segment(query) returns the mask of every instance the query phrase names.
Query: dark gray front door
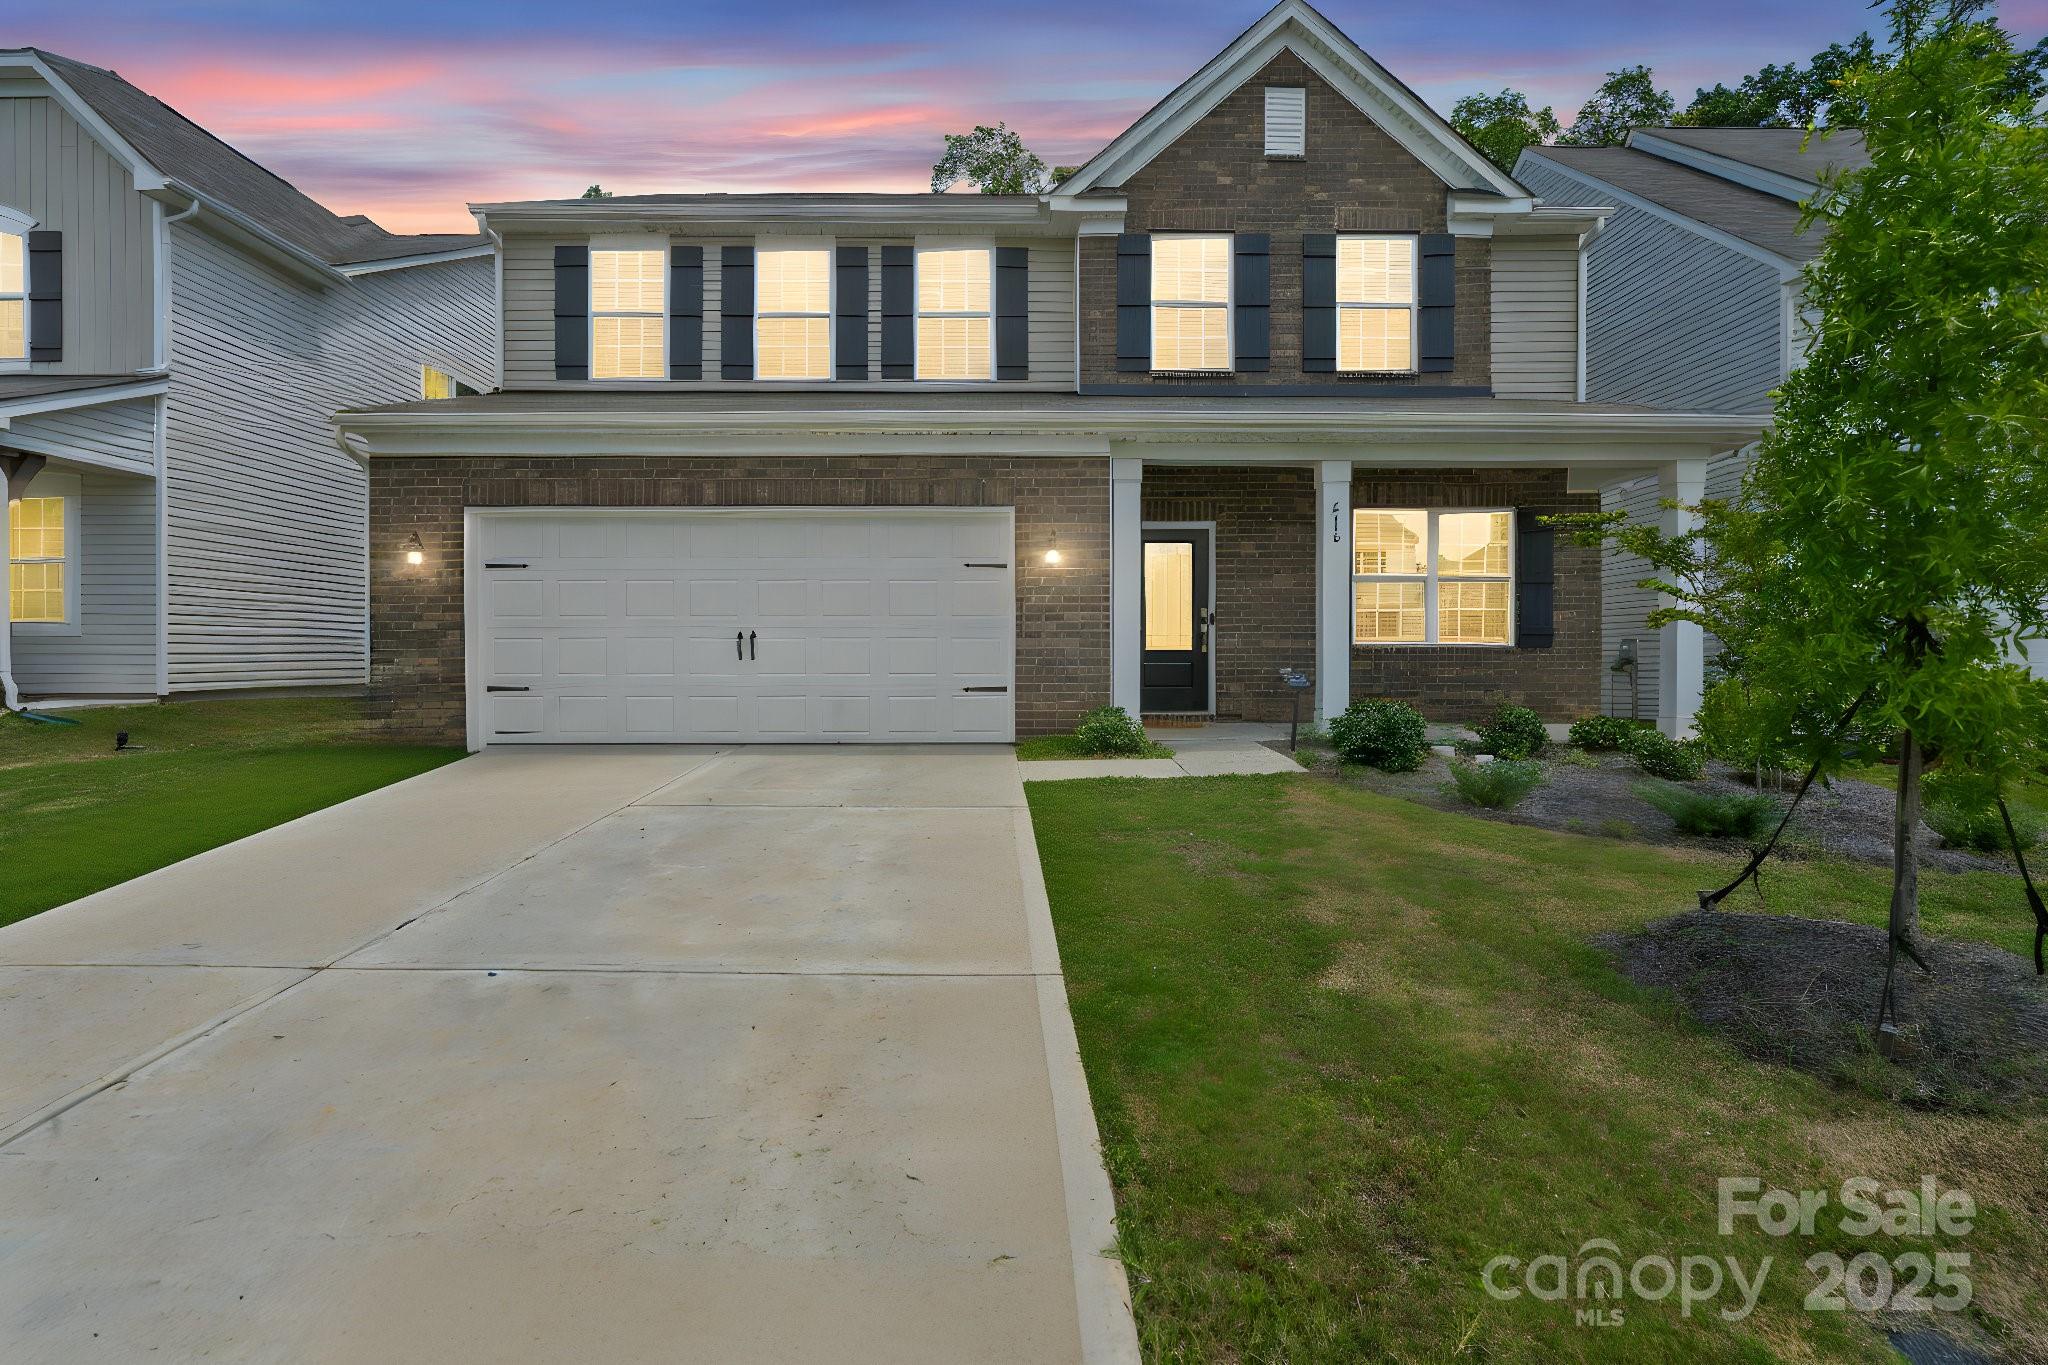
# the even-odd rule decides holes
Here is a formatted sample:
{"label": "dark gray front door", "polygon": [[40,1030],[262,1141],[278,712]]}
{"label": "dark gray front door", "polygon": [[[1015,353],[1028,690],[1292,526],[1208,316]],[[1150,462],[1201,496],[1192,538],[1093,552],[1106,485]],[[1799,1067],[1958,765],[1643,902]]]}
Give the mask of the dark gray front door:
{"label": "dark gray front door", "polygon": [[1209,687],[1212,610],[1209,595],[1210,532],[1199,530],[1146,530],[1143,537],[1141,704],[1145,712],[1205,712],[1212,706]]}

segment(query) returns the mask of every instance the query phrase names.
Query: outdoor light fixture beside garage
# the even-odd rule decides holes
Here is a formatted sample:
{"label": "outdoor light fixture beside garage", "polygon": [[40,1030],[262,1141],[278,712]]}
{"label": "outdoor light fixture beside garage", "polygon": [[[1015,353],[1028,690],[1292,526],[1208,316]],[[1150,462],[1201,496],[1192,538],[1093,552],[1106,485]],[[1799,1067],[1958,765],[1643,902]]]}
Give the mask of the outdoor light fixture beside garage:
{"label": "outdoor light fixture beside garage", "polygon": [[404,547],[404,561],[408,566],[417,567],[423,565],[425,560],[424,547],[416,528],[409,535]]}
{"label": "outdoor light fixture beside garage", "polygon": [[1058,536],[1056,530],[1052,535],[1050,546],[1044,553],[1043,560],[1048,565],[1059,565],[1062,561],[1062,556],[1058,543]]}

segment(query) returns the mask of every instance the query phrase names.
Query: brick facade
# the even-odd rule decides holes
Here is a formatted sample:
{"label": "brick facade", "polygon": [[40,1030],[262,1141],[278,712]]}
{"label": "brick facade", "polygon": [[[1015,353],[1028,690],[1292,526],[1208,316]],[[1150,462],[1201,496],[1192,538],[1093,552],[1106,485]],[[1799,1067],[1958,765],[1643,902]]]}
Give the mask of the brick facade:
{"label": "brick facade", "polygon": [[[1548,721],[1562,722],[1600,710],[1601,628],[1600,550],[1572,545],[1560,535],[1555,550],[1554,644],[1550,649],[1377,645],[1352,649],[1352,698],[1382,697],[1408,701],[1436,721],[1477,720],[1502,698],[1534,708]],[[1598,494],[1569,494],[1565,470],[1392,470],[1360,468],[1352,476],[1354,508],[1513,508],[1534,516],[1598,511]]]}
{"label": "brick facade", "polygon": [[[1455,368],[1448,374],[1355,378],[1302,371],[1302,239],[1305,233],[1352,231],[1439,233],[1446,229],[1446,184],[1290,52],[1283,52],[1128,180],[1121,189],[1129,201],[1124,227],[1131,232],[1200,231],[1264,232],[1271,235],[1271,370],[1177,380],[1116,371],[1116,241],[1107,235],[1080,238],[1081,383],[1149,388],[1221,383],[1248,388],[1313,385],[1357,391],[1362,397],[1390,387],[1491,386],[1490,242],[1463,236],[1456,243]],[[1269,85],[1304,87],[1307,101],[1307,155],[1301,160],[1268,159],[1263,153],[1264,89]]]}
{"label": "brick facade", "polygon": [[[1102,459],[902,456],[793,458],[592,456],[548,458],[437,457],[374,460],[371,465],[371,678],[368,707],[372,722],[391,737],[460,744],[465,732],[463,521],[464,507],[1014,507],[1016,516],[1017,730],[1023,736],[1065,731],[1085,709],[1105,703],[1109,693],[1108,469]],[[405,567],[392,549],[415,529],[426,547],[426,566]],[[1056,532],[1063,563],[1048,567],[1042,557]]]}

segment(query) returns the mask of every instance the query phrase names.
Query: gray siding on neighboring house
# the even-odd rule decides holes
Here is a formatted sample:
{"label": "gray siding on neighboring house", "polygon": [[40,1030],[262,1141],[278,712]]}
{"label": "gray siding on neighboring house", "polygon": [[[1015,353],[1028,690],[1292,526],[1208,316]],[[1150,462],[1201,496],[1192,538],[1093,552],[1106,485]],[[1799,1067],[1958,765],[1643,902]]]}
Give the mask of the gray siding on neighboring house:
{"label": "gray siding on neighboring house", "polygon": [[129,173],[49,97],[0,97],[0,204],[35,218],[38,227],[63,233],[64,336],[62,360],[31,364],[32,372],[59,374],[120,374],[142,369],[153,363],[155,307],[151,247],[155,219],[153,203],[135,191]]}
{"label": "gray siding on neighboring house", "polygon": [[[152,695],[156,689],[156,499],[153,479],[95,471],[48,471],[30,484],[29,493],[59,491],[52,474],[78,476],[79,514],[78,628],[75,633],[54,633],[32,625],[17,626],[13,633],[13,663],[17,683],[31,695]],[[61,491],[72,491],[67,479]]]}
{"label": "gray siding on neighboring house", "polygon": [[493,373],[492,262],[485,258],[370,275],[320,291],[293,282],[187,224],[173,227],[172,358],[168,440],[169,559],[168,645],[171,689],[361,683],[366,672],[366,484],[363,470],[335,445],[330,417],[340,408],[419,398],[422,362],[448,369],[474,388],[489,388]]}
{"label": "gray siding on neighboring house", "polygon": [[6,445],[61,459],[84,451],[97,458],[117,460],[136,473],[154,473],[157,399],[145,398],[63,410],[15,419],[4,435]]}
{"label": "gray siding on neighboring house", "polygon": [[[1764,412],[1781,373],[1779,273],[1775,267],[1633,205],[1621,205],[1587,252],[1587,398],[1683,410]],[[1521,162],[1520,176],[1539,196],[1554,202],[1601,200],[1602,186],[1530,156]]]}
{"label": "gray siding on neighboring house", "polygon": [[1492,253],[1492,381],[1496,396],[1571,400],[1576,397],[1578,358],[1578,288],[1579,252],[1576,238],[1504,238],[1495,238]]}
{"label": "gray siding on neighboring house", "polygon": [[[553,255],[555,246],[580,239],[567,237],[511,235],[504,242],[504,386],[528,388],[554,385]],[[1074,376],[1074,264],[1071,240],[1029,242],[1029,384],[1071,388]],[[704,297],[703,380],[717,382],[721,374],[720,247],[745,243],[746,238],[675,235],[668,240],[704,246]],[[874,249],[886,239],[847,236],[834,239],[837,245],[869,245],[869,378],[881,380],[880,255]],[[667,385],[634,383],[632,387],[661,388]]]}

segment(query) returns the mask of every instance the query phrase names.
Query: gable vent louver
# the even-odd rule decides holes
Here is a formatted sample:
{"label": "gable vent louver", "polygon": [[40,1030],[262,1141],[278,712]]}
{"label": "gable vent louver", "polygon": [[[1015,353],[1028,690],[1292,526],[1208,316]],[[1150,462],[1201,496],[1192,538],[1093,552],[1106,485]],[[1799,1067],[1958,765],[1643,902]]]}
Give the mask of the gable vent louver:
{"label": "gable vent louver", "polygon": [[1298,87],[1266,87],[1265,92],[1265,155],[1269,157],[1300,157],[1305,155],[1305,89]]}

